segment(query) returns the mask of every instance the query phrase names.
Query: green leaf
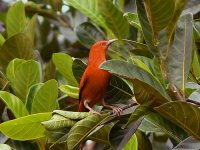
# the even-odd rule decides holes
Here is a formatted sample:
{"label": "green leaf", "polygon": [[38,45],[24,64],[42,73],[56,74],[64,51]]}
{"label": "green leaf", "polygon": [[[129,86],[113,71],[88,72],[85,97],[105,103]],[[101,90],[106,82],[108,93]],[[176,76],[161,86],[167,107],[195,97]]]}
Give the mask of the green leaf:
{"label": "green leaf", "polygon": [[56,80],[52,79],[44,83],[39,89],[35,95],[33,99],[32,106],[31,114],[32,113],[33,115],[33,113],[50,112],[58,108],[58,104],[57,100],[58,94],[58,84]]}
{"label": "green leaf", "polygon": [[147,103],[145,104],[139,105],[134,111],[129,118],[128,122],[122,127],[125,128],[132,123],[136,121],[140,118],[148,114],[149,112],[150,114],[150,107],[149,109],[150,105],[151,104]]}
{"label": "green leaf", "polygon": [[79,84],[81,80],[81,78],[82,76],[87,66],[88,65],[81,60],[76,58],[76,59],[73,60],[72,69],[74,76],[76,79]]}
{"label": "green leaf", "polygon": [[9,145],[5,144],[0,144],[0,149],[3,150],[12,150],[12,149]]}
{"label": "green leaf", "polygon": [[34,42],[35,34],[36,30],[35,32],[37,21],[37,17],[38,17],[36,13],[34,16],[33,14],[33,17],[29,20],[27,25],[25,29],[24,30],[24,31],[29,37],[32,41],[33,44]]}
{"label": "green leaf", "polygon": [[152,145],[148,137],[149,136],[139,130],[137,130],[135,134],[136,134],[138,143],[138,150],[152,150]]}
{"label": "green leaf", "polygon": [[136,134],[133,134],[133,136],[131,138],[122,150],[138,150],[138,143]]}
{"label": "green leaf", "polygon": [[[131,98],[133,95],[132,89],[130,88],[133,88],[129,86],[126,80],[120,78],[116,76],[111,76],[110,81],[110,83],[108,88],[105,94],[105,99],[109,101],[111,103],[122,100],[126,100]],[[132,87],[132,84],[131,85]]]}
{"label": "green leaf", "polygon": [[132,46],[130,47],[134,48],[129,51],[136,55],[147,56],[145,57],[152,58],[153,56],[151,52],[150,53],[148,46],[145,44],[130,40],[122,39],[122,41],[126,42],[130,45]]}
{"label": "green leaf", "polygon": [[[168,101],[169,100],[170,100],[169,96],[167,94],[164,89],[156,78],[155,78],[150,74],[141,68],[135,65],[134,64],[119,60],[112,60],[104,62],[101,66],[101,68],[108,71],[113,74],[132,80],[135,85],[138,95],[138,96],[142,96],[140,94],[141,91],[144,95],[146,91],[147,92],[150,93],[145,96],[147,96],[145,102],[149,97],[152,101],[152,99],[150,95],[152,92],[154,96],[157,96],[154,98],[157,103],[163,103]],[[138,84],[140,84],[140,91],[139,89]],[[139,100],[141,98],[138,98],[138,99]],[[144,101],[142,102],[141,100],[142,104]],[[146,89],[148,90],[143,90]],[[135,93],[136,91],[133,93]]]}
{"label": "green leaf", "polygon": [[200,102],[200,89],[199,89],[195,91],[188,97],[188,99],[193,100],[197,102]]}
{"label": "green leaf", "polygon": [[147,115],[143,121],[139,128],[143,131],[146,132],[163,132],[167,134],[172,138],[178,142],[179,142],[188,136],[187,135],[181,128],[180,128],[166,119],[164,118],[160,115],[156,113],[152,113],[148,115]]}
{"label": "green leaf", "polygon": [[118,9],[114,6],[112,2],[108,0],[98,0],[97,4],[99,12],[103,17],[108,27],[110,28],[117,38],[122,39],[122,38],[126,38],[129,32],[129,26],[127,20],[123,17],[123,13]]}
{"label": "green leaf", "polygon": [[7,68],[7,75],[10,82],[11,86],[13,89],[15,94],[24,101],[25,101],[29,88],[33,85],[40,82],[41,78],[40,69],[39,63],[33,60],[31,60],[25,61],[17,59],[16,61],[16,59],[10,62]]}
{"label": "green leaf", "polygon": [[71,127],[77,122],[72,120],[71,120],[59,115],[55,114],[54,114],[52,118],[50,118],[52,119],[44,122],[42,122],[42,126],[43,124],[47,130],[55,130],[60,129],[66,127]]}
{"label": "green leaf", "polygon": [[23,117],[23,116],[27,116],[29,114],[24,104],[23,103],[19,98],[12,94],[8,92],[4,91],[0,91],[0,97],[1,99],[7,106],[12,112],[16,118]]}
{"label": "green leaf", "polygon": [[[153,76],[154,76],[154,75],[152,71],[151,69],[150,71],[150,64],[152,67],[153,63],[152,65],[153,61],[152,63],[151,59],[140,56],[139,57],[135,56],[137,57],[131,57],[132,62],[139,67],[143,69],[147,72]],[[145,60],[146,58],[146,62],[149,63],[148,66],[141,60]]]}
{"label": "green leaf", "polygon": [[194,136],[195,138],[200,139],[200,109],[196,106],[192,104],[184,102],[171,102],[164,104],[154,109],[157,111],[164,117],[176,124],[183,129],[188,133]]}
{"label": "green leaf", "polygon": [[171,48],[170,53],[168,60],[168,69],[172,79],[172,82],[181,90],[184,95],[185,91],[185,83],[186,83],[190,67],[192,54],[192,32],[193,28],[192,19],[193,19],[192,14],[187,14],[183,16],[178,20],[177,25],[175,31],[175,35],[173,43]]}
{"label": "green leaf", "polygon": [[87,139],[89,139],[97,142],[102,144],[109,145],[110,145],[109,140],[109,135],[112,128],[116,123],[117,122],[111,122],[111,123],[104,125],[102,125],[98,127],[89,135]]}
{"label": "green leaf", "polygon": [[59,110],[55,110],[54,109],[53,114],[58,114],[64,117],[69,119],[78,120],[83,119],[93,114],[94,113],[88,112],[75,112],[67,111]]}
{"label": "green leaf", "polygon": [[15,34],[18,33],[23,32],[25,28],[26,24],[25,9],[23,2],[17,2],[11,6],[8,11],[6,21],[7,33],[8,37],[10,37]]}
{"label": "green leaf", "polygon": [[112,34],[109,28],[106,24],[104,19],[103,18],[100,14],[98,9],[97,8],[98,4],[97,6],[97,1],[85,0],[65,0],[67,3],[73,7],[78,10],[86,16],[88,17],[97,24],[104,28],[108,33],[109,35],[113,35]]}
{"label": "green leaf", "polygon": [[143,119],[144,118],[140,118],[139,120],[134,123],[132,123],[132,124],[128,126],[129,127],[125,129],[121,129],[120,122],[113,127],[109,136],[109,139],[111,144],[113,148],[113,149],[120,150],[126,145],[131,138],[132,136],[136,131],[140,125]]}
{"label": "green leaf", "polygon": [[145,41],[149,47],[151,52],[156,56],[159,57],[160,55],[160,54],[159,50],[157,46],[158,44],[156,40],[158,39],[156,38],[155,40],[153,37],[153,33],[151,28],[150,23],[148,20],[145,8],[143,1],[139,0],[136,0],[137,11],[139,20],[141,25],[144,36]]}
{"label": "green leaf", "polygon": [[30,59],[34,59],[35,58],[33,48],[33,44],[31,40],[26,34],[22,33],[18,33],[6,40],[0,49],[0,54],[1,52],[0,58],[0,62],[3,68],[5,69],[9,62],[14,59],[17,58],[26,59],[26,60]]}
{"label": "green leaf", "polygon": [[33,100],[35,95],[41,87],[41,86],[45,84],[41,83],[37,83],[39,84],[36,84],[30,87],[28,93],[27,94],[26,101],[25,105],[27,109],[29,112],[30,113],[31,113]]}
{"label": "green leaf", "polygon": [[5,39],[1,33],[0,35],[0,46],[2,46],[5,41]]}
{"label": "green leaf", "polygon": [[40,138],[45,136],[44,132],[45,130],[44,126],[41,125],[41,122],[48,120],[51,118],[51,113],[39,113],[41,114],[36,114],[23,117],[9,121],[5,122],[1,124],[0,125],[0,130],[3,134],[12,139],[17,140],[31,140]]}
{"label": "green leaf", "polygon": [[65,78],[69,83],[70,85],[74,86],[78,86],[78,84],[73,74],[72,69],[72,57],[66,54],[62,53],[54,53],[53,56],[53,61],[55,65],[58,69],[59,71]]}
{"label": "green leaf", "polygon": [[175,8],[175,1],[167,0],[161,0],[157,1],[153,0],[144,0],[144,4],[146,11],[148,20],[151,26],[151,28],[154,38],[153,36],[154,41],[158,40],[156,39],[157,33],[166,27],[170,22],[172,20]]}
{"label": "green leaf", "polygon": [[129,13],[125,13],[123,16],[128,20],[129,24],[133,26],[139,30],[142,30],[139,20],[138,15],[135,13],[131,13],[127,12]]}
{"label": "green leaf", "polygon": [[78,99],[79,95],[79,88],[77,87],[72,86],[68,85],[61,85],[59,88],[60,90],[68,96],[73,98]]}
{"label": "green leaf", "polygon": [[193,46],[193,50],[194,52],[192,60],[192,64],[191,68],[192,66],[191,70],[194,75],[196,78],[197,79],[199,79],[200,77],[200,71],[199,67],[200,69],[200,64],[199,60],[198,51],[196,46],[194,42]]}
{"label": "green leaf", "polygon": [[68,134],[67,143],[68,149],[73,150],[73,149],[77,149],[81,143],[94,129],[100,125],[103,120],[108,116],[106,115],[101,115],[101,116],[93,114],[78,122],[72,127]]}
{"label": "green leaf", "polygon": [[92,45],[93,44],[98,41],[105,39],[105,37],[103,31],[102,31],[96,26],[89,22],[85,22],[81,24],[75,28],[75,31],[78,38],[81,43],[81,44],[90,49]]}
{"label": "green leaf", "polygon": [[167,57],[169,54],[170,49],[173,39],[174,32],[176,25],[176,24],[180,16],[188,1],[189,0],[175,0],[175,8],[173,17],[171,21],[167,27],[167,43],[166,47],[167,51]]}
{"label": "green leaf", "polygon": [[6,69],[6,76],[8,80],[10,83],[10,84],[14,84],[16,77],[15,76],[15,72],[20,65],[25,62],[27,61],[23,59],[21,59],[16,58],[12,60],[8,65]]}
{"label": "green leaf", "polygon": [[199,149],[200,147],[200,141],[196,139],[191,136],[187,138],[181,142],[174,148],[171,150],[181,150],[179,149],[184,150],[189,150],[190,148],[190,150],[194,149],[192,150],[197,149]]}

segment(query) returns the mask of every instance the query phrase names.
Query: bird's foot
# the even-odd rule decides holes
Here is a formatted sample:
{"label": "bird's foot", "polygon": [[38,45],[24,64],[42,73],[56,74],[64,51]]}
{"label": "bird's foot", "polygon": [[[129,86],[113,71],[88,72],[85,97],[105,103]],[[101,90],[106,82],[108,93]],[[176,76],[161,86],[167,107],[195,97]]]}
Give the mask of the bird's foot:
{"label": "bird's foot", "polygon": [[100,113],[92,109],[90,109],[90,112],[94,114],[101,115]]}
{"label": "bird's foot", "polygon": [[115,116],[120,116],[120,113],[123,111],[122,108],[114,106],[111,106],[113,114],[117,115]]}

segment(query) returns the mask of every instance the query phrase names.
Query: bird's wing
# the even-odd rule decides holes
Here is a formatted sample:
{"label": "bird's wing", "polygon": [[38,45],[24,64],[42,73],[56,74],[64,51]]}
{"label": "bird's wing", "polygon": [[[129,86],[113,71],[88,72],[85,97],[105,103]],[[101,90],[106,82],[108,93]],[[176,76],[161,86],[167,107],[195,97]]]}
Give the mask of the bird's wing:
{"label": "bird's wing", "polygon": [[86,71],[85,71],[81,79],[79,89],[79,103],[80,103],[82,95],[82,92],[87,83],[88,79],[87,78]]}

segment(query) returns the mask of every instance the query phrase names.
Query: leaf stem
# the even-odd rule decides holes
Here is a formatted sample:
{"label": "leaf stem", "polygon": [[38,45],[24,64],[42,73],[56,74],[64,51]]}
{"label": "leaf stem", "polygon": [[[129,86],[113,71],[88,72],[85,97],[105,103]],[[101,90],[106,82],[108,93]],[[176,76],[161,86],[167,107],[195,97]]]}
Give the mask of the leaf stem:
{"label": "leaf stem", "polygon": [[169,73],[167,68],[166,61],[164,59],[160,58],[159,57],[160,64],[160,68],[162,72],[163,76],[164,74],[169,83],[170,87],[170,88],[174,94],[174,96],[175,96],[177,100],[184,101],[184,97],[186,96],[182,96],[182,95],[176,86],[173,82],[173,81],[170,74]]}

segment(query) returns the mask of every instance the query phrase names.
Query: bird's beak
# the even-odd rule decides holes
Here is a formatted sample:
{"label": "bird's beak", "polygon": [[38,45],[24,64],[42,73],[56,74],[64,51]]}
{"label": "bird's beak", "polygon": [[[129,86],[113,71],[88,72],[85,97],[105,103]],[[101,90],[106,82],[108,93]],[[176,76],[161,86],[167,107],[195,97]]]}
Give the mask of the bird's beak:
{"label": "bird's beak", "polygon": [[119,39],[111,39],[113,40],[109,40],[106,45],[109,46],[114,42],[118,40]]}

